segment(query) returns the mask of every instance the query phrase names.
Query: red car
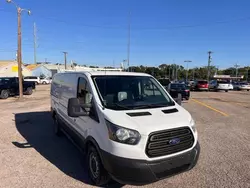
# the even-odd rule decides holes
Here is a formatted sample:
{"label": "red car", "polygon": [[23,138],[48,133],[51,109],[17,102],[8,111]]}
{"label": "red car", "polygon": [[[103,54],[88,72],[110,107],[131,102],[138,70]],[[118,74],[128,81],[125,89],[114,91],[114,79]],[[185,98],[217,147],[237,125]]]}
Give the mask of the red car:
{"label": "red car", "polygon": [[195,89],[199,91],[208,91],[209,90],[209,86],[208,81],[203,80],[201,81],[197,81],[196,88]]}

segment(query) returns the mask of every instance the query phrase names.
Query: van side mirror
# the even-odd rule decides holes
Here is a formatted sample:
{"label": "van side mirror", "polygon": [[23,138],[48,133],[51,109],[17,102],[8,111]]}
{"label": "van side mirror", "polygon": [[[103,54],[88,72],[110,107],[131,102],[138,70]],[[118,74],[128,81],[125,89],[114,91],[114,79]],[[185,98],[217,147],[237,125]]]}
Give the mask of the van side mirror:
{"label": "van side mirror", "polygon": [[70,98],[68,101],[68,109],[67,107],[68,116],[72,117],[87,116],[89,115],[89,110],[91,107],[92,106],[90,102],[90,104],[80,104],[80,102],[78,98]]}

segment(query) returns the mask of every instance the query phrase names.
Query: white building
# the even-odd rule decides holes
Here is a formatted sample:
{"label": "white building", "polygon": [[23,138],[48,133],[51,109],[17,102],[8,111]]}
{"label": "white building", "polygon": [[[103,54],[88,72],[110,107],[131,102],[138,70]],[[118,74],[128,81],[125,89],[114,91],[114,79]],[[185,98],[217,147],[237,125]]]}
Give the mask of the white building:
{"label": "white building", "polygon": [[[0,77],[18,77],[18,65],[16,61],[10,60],[3,60],[1,61],[0,62]],[[22,72],[23,76],[31,76],[32,73],[23,65],[22,66]]]}

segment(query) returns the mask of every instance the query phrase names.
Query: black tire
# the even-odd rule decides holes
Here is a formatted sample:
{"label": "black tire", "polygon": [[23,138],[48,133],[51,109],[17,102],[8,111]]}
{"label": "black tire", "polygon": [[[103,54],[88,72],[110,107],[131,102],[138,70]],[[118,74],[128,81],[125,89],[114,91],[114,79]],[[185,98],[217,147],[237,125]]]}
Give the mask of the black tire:
{"label": "black tire", "polygon": [[60,136],[58,137],[62,136],[61,126],[60,125],[57,115],[55,115],[54,118],[54,131],[55,135]]}
{"label": "black tire", "polygon": [[228,92],[228,90],[225,90],[225,92]]}
{"label": "black tire", "polygon": [[185,97],[186,100],[189,100],[189,97]]}
{"label": "black tire", "polygon": [[9,97],[9,93],[8,90],[2,90],[0,96],[1,99],[7,99]]}
{"label": "black tire", "polygon": [[28,95],[32,95],[33,91],[32,87],[28,87],[26,90],[25,94]]}
{"label": "black tire", "polygon": [[38,85],[40,83],[36,82],[35,81],[35,85]]}
{"label": "black tire", "polygon": [[110,177],[107,171],[105,170],[101,161],[101,159],[96,149],[91,145],[90,145],[88,149],[87,159],[88,171],[89,176],[94,185],[100,186],[104,185],[108,183],[110,179]]}
{"label": "black tire", "polygon": [[249,89],[246,90],[249,91]]}
{"label": "black tire", "polygon": [[44,81],[41,83],[44,85],[48,84]]}

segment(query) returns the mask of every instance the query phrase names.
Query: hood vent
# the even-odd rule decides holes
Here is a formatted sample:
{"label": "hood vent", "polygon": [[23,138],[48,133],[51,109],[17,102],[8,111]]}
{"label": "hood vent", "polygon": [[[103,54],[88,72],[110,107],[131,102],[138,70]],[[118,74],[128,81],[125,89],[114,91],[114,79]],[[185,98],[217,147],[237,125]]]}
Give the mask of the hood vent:
{"label": "hood vent", "polygon": [[144,116],[153,115],[151,113],[147,112],[137,112],[133,113],[128,113],[126,114],[132,117],[140,116]]}
{"label": "hood vent", "polygon": [[168,114],[177,112],[179,111],[175,108],[171,109],[162,110],[163,113]]}

